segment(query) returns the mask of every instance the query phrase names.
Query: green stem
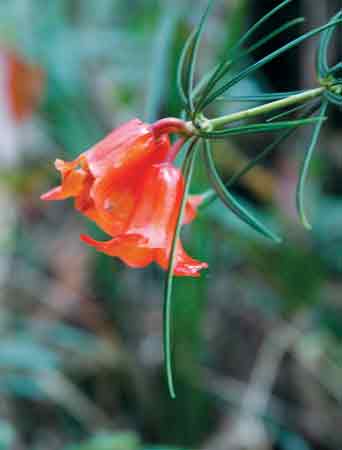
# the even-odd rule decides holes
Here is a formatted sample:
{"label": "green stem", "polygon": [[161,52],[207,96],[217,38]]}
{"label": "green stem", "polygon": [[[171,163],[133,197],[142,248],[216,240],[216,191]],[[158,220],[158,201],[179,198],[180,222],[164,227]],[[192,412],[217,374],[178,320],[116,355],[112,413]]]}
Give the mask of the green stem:
{"label": "green stem", "polygon": [[[307,102],[322,95],[326,89],[326,87],[321,87],[317,88],[311,89],[299,94],[292,95],[283,99],[278,100],[255,107],[213,119],[204,119],[202,125],[202,131],[206,131],[218,129],[235,122],[252,118],[272,112],[272,111],[288,107],[293,105],[306,103]],[[187,122],[186,126],[190,134],[198,134],[198,131],[192,122]]]}

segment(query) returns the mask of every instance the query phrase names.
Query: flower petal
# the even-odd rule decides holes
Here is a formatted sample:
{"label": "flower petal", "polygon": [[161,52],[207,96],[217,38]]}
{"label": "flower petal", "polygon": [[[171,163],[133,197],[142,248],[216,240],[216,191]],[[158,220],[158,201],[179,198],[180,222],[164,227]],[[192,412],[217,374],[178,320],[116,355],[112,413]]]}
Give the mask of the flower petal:
{"label": "flower petal", "polygon": [[[200,276],[199,272],[200,270],[208,268],[208,264],[194,259],[187,254],[184,249],[180,240],[178,240],[175,258],[174,275],[179,276],[187,276],[198,277]],[[157,252],[156,255],[157,259],[157,263],[165,270],[167,270],[169,266],[169,259],[171,251],[171,247]]]}
{"label": "flower petal", "polygon": [[[180,170],[168,163],[154,165],[146,171],[137,205],[128,227],[130,233],[144,236],[147,240],[146,246],[153,251],[153,259],[166,271],[169,264],[169,257],[181,201],[184,190],[184,180]],[[186,254],[180,241],[177,243],[176,261],[174,273],[181,276],[198,276],[198,271],[207,267],[207,264],[195,260]],[[202,198],[198,196],[191,199],[188,203],[188,216],[186,220],[191,221],[196,213],[196,206],[201,202]]]}
{"label": "flower petal", "polygon": [[96,177],[103,176],[108,170],[112,170],[112,177],[119,174],[121,169],[125,171],[146,160],[156,150],[156,141],[150,125],[144,123],[137,119],[134,119],[126,123],[115,129],[107,136],[84,154],[88,162],[91,173]]}
{"label": "flower petal", "polygon": [[129,229],[131,234],[139,234],[145,236],[148,240],[148,245],[154,249],[166,247],[169,240],[169,233],[174,229],[178,213],[184,186],[184,181],[182,176],[180,170],[169,163],[163,163],[154,165],[148,168],[145,173],[143,179],[140,189],[139,195],[134,213],[130,220]]}
{"label": "flower petal", "polygon": [[42,94],[44,82],[44,73],[39,67],[29,64],[19,55],[12,51],[5,51],[5,55],[7,60],[8,74],[8,88],[11,112],[14,118],[17,122],[21,122],[31,115],[33,113],[37,106]]}
{"label": "flower petal", "polygon": [[151,263],[153,259],[153,255],[150,249],[144,245],[147,243],[145,238],[139,235],[129,234],[124,234],[107,241],[97,241],[86,235],[81,235],[80,237],[82,241],[89,245],[94,247],[99,251],[111,256],[118,257],[129,266],[135,268],[140,268],[145,267]]}
{"label": "flower petal", "polygon": [[186,205],[184,215],[183,224],[188,224],[192,222],[195,218],[197,214],[197,209],[203,200],[203,196],[199,195],[190,195],[188,199]]}
{"label": "flower petal", "polygon": [[57,159],[55,162],[55,167],[61,172],[62,178],[62,185],[52,189],[40,197],[43,200],[62,200],[66,199],[70,197],[75,197],[79,195],[82,191],[85,182],[88,177],[87,171],[83,168],[77,168],[80,164],[80,159],[78,158],[74,161],[70,162],[66,162],[62,160]]}

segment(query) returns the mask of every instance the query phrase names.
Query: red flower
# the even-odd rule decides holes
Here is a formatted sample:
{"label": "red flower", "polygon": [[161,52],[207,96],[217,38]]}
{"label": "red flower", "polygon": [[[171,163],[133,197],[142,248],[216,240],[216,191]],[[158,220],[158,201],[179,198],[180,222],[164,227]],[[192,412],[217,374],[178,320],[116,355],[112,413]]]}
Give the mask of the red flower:
{"label": "red flower", "polygon": [[[128,265],[132,267],[143,267],[155,260],[163,269],[167,270],[173,235],[176,224],[180,204],[184,190],[184,181],[180,171],[169,163],[151,165],[146,171],[142,180],[142,184],[138,192],[135,206],[126,228],[125,232],[106,242],[95,241],[87,236],[81,236],[82,240],[95,247],[99,250],[110,255],[119,257]],[[186,275],[197,276],[200,269],[207,267],[206,263],[201,263],[189,257],[183,249],[180,240],[177,245],[175,275]],[[193,215],[193,206],[190,200],[186,221],[191,221],[189,210]]]}
{"label": "red flower", "polygon": [[13,51],[6,50],[2,50],[2,52],[6,66],[6,79],[9,105],[12,116],[17,122],[21,122],[33,113],[41,97],[44,83],[44,75],[42,70],[38,67],[28,64],[23,58]]}
{"label": "red flower", "polygon": [[[118,128],[89,150],[83,153],[73,162],[56,161],[55,166],[62,174],[62,185],[41,196],[42,200],[61,200],[74,196],[76,209],[88,217],[113,238],[106,242],[97,242],[87,236],[81,236],[82,240],[95,247],[100,251],[118,257],[131,267],[144,267],[154,261],[167,270],[172,241],[184,188],[184,180],[181,172],[168,161],[173,152],[167,133],[169,129],[150,126],[134,119]],[[179,241],[177,245],[175,275],[199,276],[197,272],[208,265],[194,260],[187,255]],[[187,202],[183,223],[189,223],[194,219],[197,207],[202,200],[200,196],[191,196]]]}

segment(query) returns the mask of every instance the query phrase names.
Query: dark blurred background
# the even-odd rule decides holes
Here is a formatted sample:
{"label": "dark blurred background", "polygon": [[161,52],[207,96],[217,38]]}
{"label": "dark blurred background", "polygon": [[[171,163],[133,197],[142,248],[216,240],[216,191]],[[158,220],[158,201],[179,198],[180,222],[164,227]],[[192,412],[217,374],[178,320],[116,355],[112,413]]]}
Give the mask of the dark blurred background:
{"label": "dark blurred background", "polygon": [[[119,124],[134,117],[151,122],[163,116],[178,116],[182,110],[176,88],[176,67],[182,45],[203,10],[203,1],[113,0],[1,0],[0,5],[0,210],[0,449],[31,450],[145,450],[154,449],[339,450],[342,444],[342,202],[341,113],[331,107],[314,160],[306,193],[313,232],[306,232],[296,219],[294,195],[298,171],[312,131],[310,127],[301,130],[279,147],[275,153],[242,179],[234,190],[259,216],[285,237],[283,245],[271,245],[238,222],[218,201],[204,211],[183,235],[188,252],[210,265],[200,279],[176,279],[174,293],[174,351],[177,397],[173,402],[168,396],[162,364],[162,303],[164,275],[156,266],[143,270],[130,270],[117,260],[95,252],[79,242],[80,231],[101,236],[93,225],[74,211],[72,202],[42,203],[38,196],[59,182],[52,163],[57,156],[71,160]],[[201,48],[199,71],[209,68],[252,23],[276,4],[274,0],[217,0]],[[281,57],[233,89],[235,95],[310,88],[316,85],[315,62],[316,38]],[[305,15],[307,22],[281,35],[253,55],[255,60],[295,37],[299,33],[322,24],[341,7],[341,0],[295,0],[262,28],[259,38],[292,17]],[[222,175],[227,178],[265,147],[272,136],[260,135],[223,141],[215,146],[215,153]],[[250,106],[219,101],[207,112],[214,116]],[[196,169],[193,192],[201,192],[209,187],[201,163]],[[331,61],[341,59],[341,33],[331,48]]]}

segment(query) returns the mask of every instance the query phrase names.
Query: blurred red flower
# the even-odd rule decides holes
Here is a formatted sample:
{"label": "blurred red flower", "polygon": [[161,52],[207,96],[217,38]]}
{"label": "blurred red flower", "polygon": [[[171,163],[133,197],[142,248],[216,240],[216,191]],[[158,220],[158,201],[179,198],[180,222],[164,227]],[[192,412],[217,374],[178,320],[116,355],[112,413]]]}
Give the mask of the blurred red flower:
{"label": "blurred red flower", "polygon": [[[184,190],[184,180],[180,170],[173,166],[170,155],[174,156],[167,132],[171,131],[166,125],[155,127],[134,119],[114,130],[105,138],[72,162],[56,161],[55,166],[61,173],[63,183],[40,197],[44,200],[61,200],[71,197],[75,197],[75,208],[92,220],[114,239],[104,242],[98,242],[87,236],[81,236],[82,240],[102,252],[118,257],[131,267],[144,267],[155,261],[166,271],[168,264],[174,231]],[[177,244],[176,260],[174,274],[185,276],[198,276],[199,270],[206,268],[207,264],[195,260],[186,255],[180,240]],[[200,196],[190,196],[186,205],[183,224],[191,222],[196,215],[196,209],[202,200]]]}
{"label": "blurred red flower", "polygon": [[44,74],[41,68],[30,64],[23,59],[19,54],[11,50],[4,49],[6,50],[1,50],[6,64],[6,78],[9,106],[11,114],[16,122],[21,122],[32,114],[37,107],[42,94],[44,83]]}

